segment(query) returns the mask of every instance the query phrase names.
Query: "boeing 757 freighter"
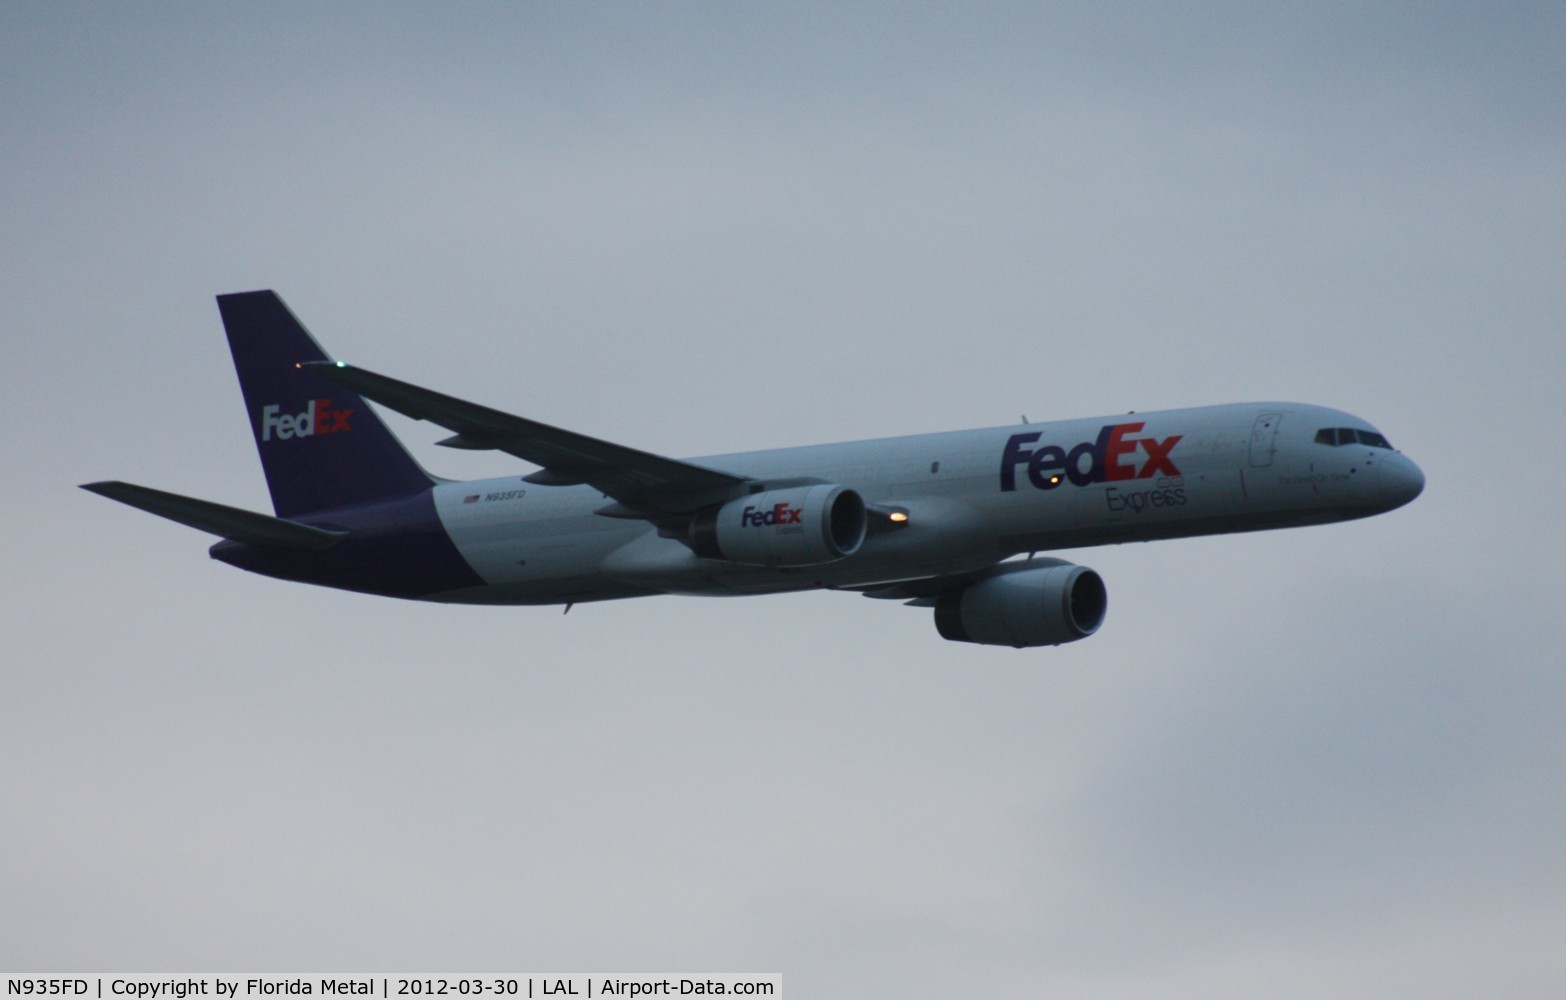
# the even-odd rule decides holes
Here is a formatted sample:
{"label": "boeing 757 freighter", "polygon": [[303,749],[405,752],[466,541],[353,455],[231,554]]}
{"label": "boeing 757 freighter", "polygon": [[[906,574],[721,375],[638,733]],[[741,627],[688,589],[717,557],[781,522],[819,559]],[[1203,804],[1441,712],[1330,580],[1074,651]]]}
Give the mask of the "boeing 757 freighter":
{"label": "boeing 757 freighter", "polygon": [[[1368,422],[1342,411],[1298,403],[1244,403],[674,460],[525,419],[330,359],[273,291],[218,295],[217,299],[274,507],[275,517],[117,481],[86,484],[85,489],[218,536],[211,557],[268,576],[378,595],[451,603],[549,605],[663,594],[748,595],[826,588],[933,608],[936,628],[945,639],[1018,648],[1063,644],[1093,635],[1106,617],[1106,588],[1094,570],[1037,554],[1058,549],[1319,524],[1377,515],[1413,501],[1425,485],[1421,471]],[[526,475],[455,483],[425,473],[364,401],[449,429],[448,448],[501,450],[540,468]]]}

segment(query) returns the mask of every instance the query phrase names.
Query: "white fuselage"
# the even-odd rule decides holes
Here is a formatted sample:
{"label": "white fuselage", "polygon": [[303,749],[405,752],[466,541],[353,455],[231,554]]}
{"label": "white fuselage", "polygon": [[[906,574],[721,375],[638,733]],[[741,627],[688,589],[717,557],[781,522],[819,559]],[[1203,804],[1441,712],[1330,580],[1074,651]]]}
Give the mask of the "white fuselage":
{"label": "white fuselage", "polygon": [[435,488],[435,509],[448,536],[485,585],[430,595],[437,601],[513,604],[579,602],[656,593],[748,594],[873,585],[980,570],[1017,553],[1321,523],[1367,516],[1407,503],[1424,485],[1414,463],[1387,447],[1324,444],[1316,439],[1323,428],[1370,428],[1366,422],[1341,411],[1305,404],[1256,402],[723,455],[693,460],[695,464],[765,482],[810,479],[848,486],[871,504],[907,512],[906,523],[872,533],[855,553],[836,561],[802,568],[773,568],[698,557],[683,541],[661,536],[649,522],[597,514],[611,501],[589,486],[536,486],[513,477],[443,484]]}

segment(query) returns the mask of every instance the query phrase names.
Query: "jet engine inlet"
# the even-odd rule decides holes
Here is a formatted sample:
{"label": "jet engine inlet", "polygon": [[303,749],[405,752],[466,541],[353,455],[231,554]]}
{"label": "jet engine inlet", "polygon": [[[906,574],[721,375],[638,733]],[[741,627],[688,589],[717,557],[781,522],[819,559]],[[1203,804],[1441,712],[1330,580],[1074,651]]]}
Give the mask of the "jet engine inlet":
{"label": "jet engine inlet", "polygon": [[935,622],[940,635],[949,640],[1020,648],[1063,644],[1087,637],[1101,627],[1107,608],[1107,592],[1101,577],[1091,569],[1057,561],[1049,566],[1025,568],[988,577],[942,596],[935,607]]}
{"label": "jet engine inlet", "polygon": [[819,484],[761,492],[698,512],[689,528],[688,543],[698,556],[744,564],[780,567],[808,566],[831,562],[853,554],[863,543],[869,525],[864,501],[856,491],[838,485]]}

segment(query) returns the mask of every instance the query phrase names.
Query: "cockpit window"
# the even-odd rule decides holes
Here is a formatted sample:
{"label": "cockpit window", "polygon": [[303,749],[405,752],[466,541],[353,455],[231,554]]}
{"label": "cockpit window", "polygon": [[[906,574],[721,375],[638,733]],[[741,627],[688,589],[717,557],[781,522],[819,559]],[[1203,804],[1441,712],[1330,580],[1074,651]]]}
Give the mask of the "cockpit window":
{"label": "cockpit window", "polygon": [[1390,450],[1392,447],[1385,437],[1378,432],[1348,428],[1324,428],[1317,432],[1314,439],[1316,443],[1334,446],[1358,444]]}

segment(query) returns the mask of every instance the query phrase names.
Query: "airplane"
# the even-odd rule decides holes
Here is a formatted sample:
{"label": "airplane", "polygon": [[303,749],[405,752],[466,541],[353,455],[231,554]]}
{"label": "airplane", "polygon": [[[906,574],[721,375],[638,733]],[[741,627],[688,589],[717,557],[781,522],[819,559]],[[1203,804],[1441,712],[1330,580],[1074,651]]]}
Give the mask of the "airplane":
{"label": "airplane", "polygon": [[[273,290],[263,290],[216,296],[276,516],[117,481],[83,484],[86,490],[218,536],[210,557],[265,576],[405,599],[483,605],[564,605],[661,594],[725,596],[831,589],[933,609],[936,631],[947,640],[1020,648],[1060,645],[1094,635],[1106,618],[1107,588],[1095,570],[1038,553],[1060,549],[1321,524],[1377,515],[1412,502],[1424,488],[1424,473],[1368,422],[1340,410],[1299,403],[1245,403],[947,432],[674,460],[471,403],[330,358]],[[539,468],[527,475],[453,482],[425,472],[365,401],[452,431],[443,447],[502,451]]]}

